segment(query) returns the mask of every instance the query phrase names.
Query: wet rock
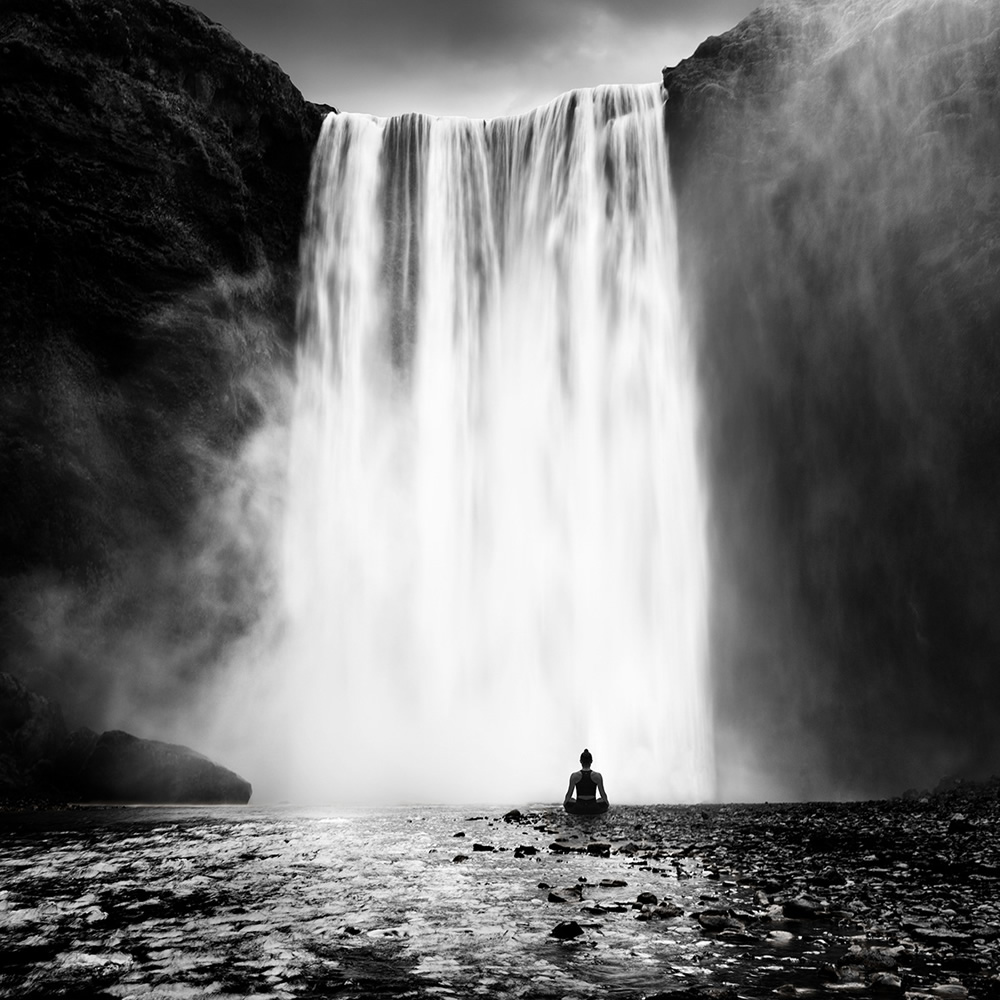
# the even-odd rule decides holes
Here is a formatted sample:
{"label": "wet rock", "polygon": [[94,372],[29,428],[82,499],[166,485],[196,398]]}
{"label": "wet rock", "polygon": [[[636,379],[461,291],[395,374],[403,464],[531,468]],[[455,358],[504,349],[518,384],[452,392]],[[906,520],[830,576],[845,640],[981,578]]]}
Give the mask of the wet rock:
{"label": "wet rock", "polygon": [[521,811],[515,808],[504,814],[502,818],[505,822],[512,823],[517,823],[522,822],[523,818]]}
{"label": "wet rock", "polygon": [[460,831],[453,833],[452,837],[457,838],[464,838],[467,834],[463,831]]}
{"label": "wet rock", "polygon": [[780,946],[784,946],[789,944],[796,939],[797,935],[789,931],[781,929],[769,930],[766,936],[768,941]]}
{"label": "wet rock", "polygon": [[882,971],[873,973],[870,978],[870,984],[873,988],[889,990],[898,990],[902,988],[902,980],[898,975],[889,972]]}
{"label": "wet rock", "polygon": [[904,995],[908,998],[933,998],[935,1000],[965,1000],[969,995],[968,989],[956,980],[951,980],[945,983],[935,984],[926,989],[909,991]]}
{"label": "wet rock", "polygon": [[582,889],[578,886],[570,886],[551,891],[548,896],[548,901],[556,903],[579,902],[582,900]]}
{"label": "wet rock", "polygon": [[470,856],[463,854],[458,854],[452,859],[454,863],[460,863],[468,860]]}
{"label": "wet rock", "polygon": [[627,881],[620,879],[613,879],[603,878],[599,883],[602,888],[616,888],[625,887],[628,885]]}
{"label": "wet rock", "polygon": [[552,853],[559,854],[579,853],[582,849],[557,841],[556,841],[549,844],[549,849]]}
{"label": "wet rock", "polygon": [[824,910],[823,903],[814,897],[803,895],[787,901],[781,906],[784,916],[795,919],[814,919]]}
{"label": "wet rock", "polygon": [[650,904],[654,905],[658,902],[658,898],[653,892],[645,891],[638,894],[638,895],[635,901],[641,905],[646,905]]}
{"label": "wet rock", "polygon": [[586,851],[588,855],[600,857],[610,857],[611,845],[608,843],[592,842],[587,844]]}
{"label": "wet rock", "polygon": [[692,915],[705,930],[716,933],[726,931],[741,931],[745,929],[744,924],[733,917],[728,911],[716,910],[706,910]]}
{"label": "wet rock", "polygon": [[514,856],[519,858],[526,856],[533,856],[537,854],[537,850],[534,846],[528,845],[520,845],[514,849]]}
{"label": "wet rock", "polygon": [[671,903],[664,902],[654,906],[648,905],[643,907],[641,911],[635,918],[640,921],[663,920],[672,919],[683,915],[684,911],[679,907]]}
{"label": "wet rock", "polygon": [[903,946],[889,947],[883,947],[855,944],[850,947],[844,959],[844,964],[859,964],[867,970],[893,970],[897,967],[899,954],[904,951]]}
{"label": "wet rock", "polygon": [[609,913],[623,913],[628,911],[629,907],[621,903],[617,903],[605,904],[592,902],[581,907],[583,911],[593,915],[599,915]]}
{"label": "wet rock", "polygon": [[583,928],[575,921],[568,921],[557,924],[549,934],[561,940],[570,940],[584,934]]}
{"label": "wet rock", "polygon": [[495,846],[478,843],[473,843],[472,848],[473,852],[493,852],[497,849]]}
{"label": "wet rock", "polygon": [[184,746],[139,738],[122,731],[108,731],[100,736],[81,770],[81,787],[88,798],[97,801],[143,803],[229,803],[244,804],[249,801],[252,790],[250,783],[233,772],[214,763],[204,756]]}

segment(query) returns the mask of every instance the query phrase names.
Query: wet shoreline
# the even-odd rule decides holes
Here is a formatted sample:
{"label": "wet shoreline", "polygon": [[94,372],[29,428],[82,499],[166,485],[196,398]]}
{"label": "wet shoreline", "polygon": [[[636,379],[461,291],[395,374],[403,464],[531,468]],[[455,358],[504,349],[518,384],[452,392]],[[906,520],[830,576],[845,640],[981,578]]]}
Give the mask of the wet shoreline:
{"label": "wet shoreline", "polygon": [[509,822],[497,808],[411,807],[383,810],[309,810],[244,807],[104,807],[0,813],[0,932],[5,942],[0,967],[0,995],[36,998],[58,995],[272,997],[652,997],[662,995],[738,997],[830,995],[936,997],[951,1000],[1000,997],[1000,922],[995,787],[983,790],[886,802],[800,805],[616,806],[604,817],[573,818],[552,807],[525,807]]}

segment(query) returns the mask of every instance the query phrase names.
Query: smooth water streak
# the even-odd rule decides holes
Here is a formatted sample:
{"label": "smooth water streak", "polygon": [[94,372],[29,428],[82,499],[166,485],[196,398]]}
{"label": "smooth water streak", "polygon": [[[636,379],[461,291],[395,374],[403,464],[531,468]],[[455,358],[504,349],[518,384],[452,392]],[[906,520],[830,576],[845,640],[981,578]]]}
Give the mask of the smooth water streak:
{"label": "smooth water streak", "polygon": [[287,716],[287,797],[329,800],[516,801],[555,799],[584,744],[591,747],[617,801],[695,800],[712,796],[714,774],[706,657],[705,507],[697,458],[698,398],[678,285],[676,235],[659,86],[576,91],[527,116],[489,121],[333,114],[326,120],[315,158],[303,262],[303,333],[292,422],[280,592],[284,601],[279,696]]}

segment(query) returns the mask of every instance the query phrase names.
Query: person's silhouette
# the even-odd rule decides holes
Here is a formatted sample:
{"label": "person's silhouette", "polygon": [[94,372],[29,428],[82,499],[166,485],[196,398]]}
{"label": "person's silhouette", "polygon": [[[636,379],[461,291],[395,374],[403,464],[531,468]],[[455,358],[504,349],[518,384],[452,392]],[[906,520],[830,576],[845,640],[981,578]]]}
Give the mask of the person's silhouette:
{"label": "person's silhouette", "polygon": [[586,747],[580,756],[581,769],[571,774],[568,787],[564,799],[564,807],[567,812],[579,814],[595,814],[607,811],[609,803],[604,787],[602,774],[591,769],[593,757]]}

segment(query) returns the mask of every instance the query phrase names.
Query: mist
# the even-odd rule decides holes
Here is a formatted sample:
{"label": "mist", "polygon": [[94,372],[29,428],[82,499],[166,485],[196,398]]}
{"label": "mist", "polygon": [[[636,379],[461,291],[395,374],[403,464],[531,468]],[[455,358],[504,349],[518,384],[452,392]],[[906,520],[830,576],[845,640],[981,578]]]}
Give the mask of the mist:
{"label": "mist", "polygon": [[997,543],[991,484],[997,482],[997,252],[998,156],[996,62],[989,49],[999,17],[989,2],[772,3],[701,55],[717,59],[712,92],[698,87],[697,59],[674,71],[683,115],[700,115],[689,175],[680,162],[681,247],[692,300],[699,303],[713,533],[713,653],[721,794],[754,799],[863,797],[928,787],[947,775],[982,776],[997,767],[999,747],[989,705],[995,694]]}

